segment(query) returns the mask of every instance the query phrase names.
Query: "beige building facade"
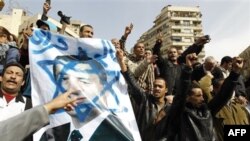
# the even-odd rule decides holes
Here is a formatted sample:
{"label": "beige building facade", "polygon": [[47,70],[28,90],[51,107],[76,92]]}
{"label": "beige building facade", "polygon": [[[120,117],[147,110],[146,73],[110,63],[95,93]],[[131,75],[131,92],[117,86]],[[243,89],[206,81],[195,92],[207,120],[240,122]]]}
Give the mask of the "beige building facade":
{"label": "beige building facade", "polygon": [[[154,46],[156,39],[158,33],[161,32],[163,35],[163,46],[161,49],[162,54],[166,54],[169,47],[175,47],[180,50],[184,50],[189,46],[193,44],[196,38],[205,35],[203,34],[202,23],[202,18],[201,20],[202,15],[200,10],[198,6],[196,7],[190,7],[176,6],[168,5],[161,10],[161,12],[156,18],[154,22],[154,26],[142,35],[138,41],[138,42],[142,42],[144,43],[146,48],[151,48]],[[200,58],[203,58],[205,56],[204,49],[199,55]]]}
{"label": "beige building facade", "polygon": [[[41,19],[41,14],[37,14],[33,16],[27,16],[24,10],[22,9],[13,9],[11,14],[0,14],[0,26],[2,26],[8,29],[10,32],[18,37],[19,37],[20,44],[21,40],[22,40],[20,36],[25,29],[26,31],[29,27],[30,28],[36,27],[36,21],[39,19]],[[66,31],[65,29],[65,34],[69,36],[75,37],[79,37],[79,30],[82,25],[81,21],[73,20],[71,20],[71,24],[67,26]],[[62,26],[61,23],[54,19],[50,17],[49,16],[48,21],[51,28],[52,26],[51,32],[58,32]]]}
{"label": "beige building facade", "polygon": [[244,60],[244,67],[242,73],[242,74],[246,80],[247,79],[250,77],[250,59],[249,61],[250,55],[250,44],[242,53],[241,52],[239,56],[243,58]]}

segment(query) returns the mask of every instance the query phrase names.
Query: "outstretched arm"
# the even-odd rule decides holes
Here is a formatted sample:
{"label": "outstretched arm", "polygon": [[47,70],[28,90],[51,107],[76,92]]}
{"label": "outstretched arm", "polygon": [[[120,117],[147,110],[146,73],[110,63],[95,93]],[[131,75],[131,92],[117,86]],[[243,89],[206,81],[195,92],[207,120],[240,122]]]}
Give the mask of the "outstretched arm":
{"label": "outstretched arm", "polygon": [[158,58],[156,62],[158,66],[162,66],[164,64],[164,60],[160,52],[161,47],[162,45],[163,37],[162,33],[159,33],[157,37],[156,42],[153,48],[153,55],[157,56]]}
{"label": "outstretched arm", "polygon": [[121,48],[124,52],[125,50],[125,43],[127,39],[127,38],[131,32],[133,28],[133,24],[131,23],[130,25],[125,27],[124,35],[123,35],[119,41],[121,46]]}
{"label": "outstretched arm", "polygon": [[72,110],[75,105],[76,107],[77,100],[80,100],[78,99],[69,99],[69,95],[71,94],[71,90],[65,93],[61,95],[60,95],[48,103],[42,106],[38,106],[34,108],[27,110],[20,114],[16,116],[1,122],[0,123],[0,136],[1,140],[12,141],[12,140],[16,140],[18,136],[18,140],[22,140],[26,137],[38,130],[49,123],[49,118],[48,114],[51,114],[57,110],[57,109],[64,108],[68,110]]}
{"label": "outstretched arm", "polygon": [[143,99],[144,98],[145,98],[147,94],[144,94],[143,90],[140,87],[136,82],[136,81],[134,77],[128,70],[127,66],[123,57],[124,57],[123,52],[121,49],[117,49],[116,55],[118,60],[118,62],[121,68],[121,72],[123,75],[128,85],[130,86],[131,90],[131,95],[139,104]]}
{"label": "outstretched arm", "polygon": [[70,90],[66,92],[65,93],[60,95],[51,101],[44,105],[44,107],[47,111],[50,114],[54,113],[57,110],[61,108],[65,108],[64,109],[69,111],[74,109],[74,106],[76,106],[78,101],[82,99],[83,97],[74,98],[70,98],[70,96],[73,92],[74,91]]}
{"label": "outstretched arm", "polygon": [[188,47],[181,55],[181,56],[178,57],[178,63],[180,64],[185,63],[185,57],[188,55],[186,54],[196,53],[197,56],[200,52],[201,52],[204,47],[204,46],[207,42],[208,44],[210,40],[211,39],[206,37],[208,36],[204,36],[200,37],[196,40],[194,44]]}
{"label": "outstretched arm", "polygon": [[60,34],[64,34],[66,29],[67,25],[66,23],[62,21],[62,26],[59,32]]}
{"label": "outstretched arm", "polygon": [[179,82],[177,94],[175,96],[173,100],[172,107],[176,109],[172,112],[176,113],[172,115],[177,115],[181,113],[184,108],[186,101],[186,99],[188,92],[189,85],[191,84],[191,80],[192,68],[192,60],[198,57],[196,55],[195,53],[191,54],[188,54],[186,57],[186,64],[183,68],[181,74],[180,82]]}
{"label": "outstretched arm", "polygon": [[172,140],[173,137],[175,137],[176,133],[180,126],[180,119],[185,107],[186,102],[186,98],[188,94],[191,83],[192,64],[192,60],[198,57],[194,54],[188,54],[186,57],[186,64],[182,70],[180,81],[178,86],[178,90],[173,100],[173,102],[168,113],[168,119],[167,128],[169,132],[168,133],[168,139]]}
{"label": "outstretched arm", "polygon": [[237,83],[237,81],[240,75],[240,72],[243,67],[243,59],[239,57],[235,57],[234,59],[233,57],[232,70],[229,76],[227,77],[222,85],[220,90],[218,94],[216,94],[213,98],[208,104],[209,107],[213,115],[214,115],[230,100],[233,94],[235,87]]}
{"label": "outstretched arm", "polygon": [[143,60],[144,61],[140,63],[133,71],[134,76],[137,78],[141,76],[144,72],[148,70],[148,66],[153,65],[153,63],[155,63],[157,59],[157,56],[156,55],[152,55],[147,57]]}
{"label": "outstretched arm", "polygon": [[43,13],[41,19],[42,20],[46,21],[47,19],[48,21],[48,17],[47,14],[50,9],[51,9],[50,2],[48,1],[46,1],[43,6]]}

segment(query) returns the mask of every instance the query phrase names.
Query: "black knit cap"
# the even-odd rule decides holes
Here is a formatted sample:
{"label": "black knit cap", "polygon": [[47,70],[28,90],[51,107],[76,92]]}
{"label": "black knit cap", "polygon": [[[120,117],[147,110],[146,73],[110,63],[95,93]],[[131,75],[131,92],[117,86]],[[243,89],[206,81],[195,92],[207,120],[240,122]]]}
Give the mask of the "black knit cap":
{"label": "black knit cap", "polygon": [[24,75],[25,75],[25,71],[26,72],[24,67],[20,64],[17,62],[11,62],[7,64],[4,66],[3,72],[2,70],[2,75],[3,75],[8,67],[12,66],[16,66],[20,68],[22,70]]}
{"label": "black knit cap", "polygon": [[48,23],[46,22],[48,21],[44,21],[39,19],[40,20],[37,20],[36,24],[39,29],[42,25],[43,25],[47,26],[50,31],[50,27]]}
{"label": "black knit cap", "polygon": [[232,62],[233,58],[229,56],[224,56],[221,60],[221,66],[223,63],[227,63]]}

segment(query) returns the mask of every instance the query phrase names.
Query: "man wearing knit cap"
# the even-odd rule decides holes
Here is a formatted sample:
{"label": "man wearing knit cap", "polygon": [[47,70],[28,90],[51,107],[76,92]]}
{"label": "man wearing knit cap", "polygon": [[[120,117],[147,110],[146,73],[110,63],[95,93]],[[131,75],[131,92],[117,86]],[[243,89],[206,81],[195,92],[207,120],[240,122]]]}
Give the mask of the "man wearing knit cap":
{"label": "man wearing knit cap", "polygon": [[50,27],[48,23],[46,22],[48,21],[44,21],[39,19],[40,20],[37,20],[36,24],[38,28],[45,30],[50,30]]}

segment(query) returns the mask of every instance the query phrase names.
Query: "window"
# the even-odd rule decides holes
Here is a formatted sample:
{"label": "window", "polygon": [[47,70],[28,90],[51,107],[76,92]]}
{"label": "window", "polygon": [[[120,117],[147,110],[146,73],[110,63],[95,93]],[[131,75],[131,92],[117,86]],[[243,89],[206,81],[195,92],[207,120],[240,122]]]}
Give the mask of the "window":
{"label": "window", "polygon": [[173,36],[171,37],[172,41],[179,42],[181,42],[181,37],[175,36]]}
{"label": "window", "polygon": [[183,31],[181,32],[186,33],[192,33],[191,29],[183,29]]}
{"label": "window", "polygon": [[173,28],[172,33],[180,33],[181,32],[180,29],[174,29]]}
{"label": "window", "polygon": [[183,25],[186,26],[190,26],[190,21],[183,21]]}
{"label": "window", "polygon": [[192,41],[190,37],[185,37],[183,41],[186,42],[191,42]]}

